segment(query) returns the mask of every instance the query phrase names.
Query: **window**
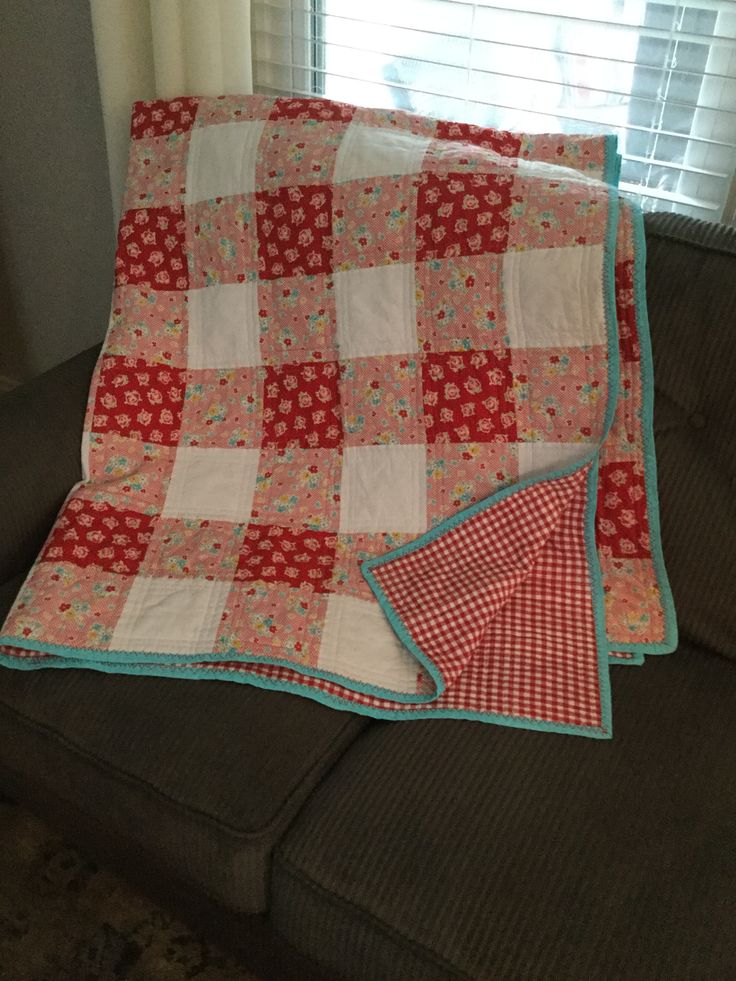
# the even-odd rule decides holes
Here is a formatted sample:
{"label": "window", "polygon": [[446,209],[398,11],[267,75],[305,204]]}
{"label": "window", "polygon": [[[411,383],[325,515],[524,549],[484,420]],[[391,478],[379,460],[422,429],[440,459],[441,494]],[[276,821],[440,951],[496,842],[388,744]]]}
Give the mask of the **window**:
{"label": "window", "polygon": [[736,3],[725,0],[477,0],[265,0],[254,4],[253,42],[257,91],[285,94],[316,94],[365,105],[392,107],[489,126],[527,131],[617,132],[623,160],[621,182],[623,189],[639,194],[644,209],[677,211],[712,220],[735,220],[734,172],[736,168]]}

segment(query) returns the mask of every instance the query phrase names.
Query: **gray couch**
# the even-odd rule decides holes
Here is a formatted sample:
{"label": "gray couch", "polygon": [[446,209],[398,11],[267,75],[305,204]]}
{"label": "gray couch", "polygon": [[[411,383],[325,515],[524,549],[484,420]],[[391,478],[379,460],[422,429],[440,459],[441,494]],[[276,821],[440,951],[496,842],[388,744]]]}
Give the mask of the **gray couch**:
{"label": "gray couch", "polygon": [[[367,981],[617,981],[716,981],[736,978],[736,296],[736,231],[668,215],[647,218],[649,301],[657,381],[656,436],[665,553],[679,615],[682,644],[675,655],[649,658],[644,667],[613,669],[614,740],[605,742],[456,721],[374,722],[294,696],[225,683],[110,676],[88,671],[0,672],[0,791],[31,806],[79,844],[230,947],[261,975],[282,981],[327,978]],[[4,616],[70,485],[79,477],[79,441],[86,393],[97,350],[89,350],[0,401],[0,608]]]}

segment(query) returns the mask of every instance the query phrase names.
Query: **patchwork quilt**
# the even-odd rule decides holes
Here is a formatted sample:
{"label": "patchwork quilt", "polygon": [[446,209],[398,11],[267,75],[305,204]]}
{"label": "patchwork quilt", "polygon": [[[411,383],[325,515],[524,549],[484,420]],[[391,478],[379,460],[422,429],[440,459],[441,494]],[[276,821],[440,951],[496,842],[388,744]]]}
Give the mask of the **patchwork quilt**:
{"label": "patchwork quilt", "polygon": [[133,111],[129,168],[118,242],[111,320],[91,387],[83,444],[83,479],[71,492],[3,627],[0,660],[8,668],[86,667],[103,671],[233,681],[296,692],[342,708],[390,719],[453,717],[610,738],[609,665],[634,663],[676,647],[676,623],[660,545],[652,423],[652,369],[644,289],[644,239],[641,213],[616,192],[619,163],[614,138],[518,134],[321,100],[241,96],[137,103]]}

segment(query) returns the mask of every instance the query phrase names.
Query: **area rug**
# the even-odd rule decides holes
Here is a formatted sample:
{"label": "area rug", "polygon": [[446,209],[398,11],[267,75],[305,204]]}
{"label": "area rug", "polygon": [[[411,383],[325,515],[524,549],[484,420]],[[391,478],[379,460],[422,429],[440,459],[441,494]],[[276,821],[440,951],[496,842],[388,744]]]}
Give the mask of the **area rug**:
{"label": "area rug", "polygon": [[238,681],[294,691],[341,708],[389,719],[462,718],[606,738],[613,733],[608,666],[675,649],[676,625],[659,539],[652,419],[653,386],[644,289],[644,240],[641,214],[616,191],[619,163],[614,138],[516,134],[322,100],[232,96],[137,104],[133,111],[129,173],[119,233],[111,326],[92,382],[83,449],[85,480],[73,489],[0,637],[6,667],[68,667]]}
{"label": "area rug", "polygon": [[0,802],[0,965],[0,981],[196,981],[259,981],[224,953],[195,934],[174,917],[141,896],[109,872],[101,869],[76,851],[29,812],[11,803]]}

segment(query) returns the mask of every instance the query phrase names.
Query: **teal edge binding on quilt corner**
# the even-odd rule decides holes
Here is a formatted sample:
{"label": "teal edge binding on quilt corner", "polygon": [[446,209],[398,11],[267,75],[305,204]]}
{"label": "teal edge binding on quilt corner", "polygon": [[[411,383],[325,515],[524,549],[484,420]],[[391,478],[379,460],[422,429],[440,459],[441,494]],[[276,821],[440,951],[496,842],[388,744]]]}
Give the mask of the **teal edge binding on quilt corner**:
{"label": "teal edge binding on quilt corner", "polygon": [[[646,242],[643,213],[638,203],[627,199],[632,215],[635,260],[634,265],[634,295],[641,364],[642,396],[642,418],[641,423],[644,448],[645,484],[647,499],[647,512],[650,534],[650,549],[664,614],[665,637],[660,643],[643,643],[617,644],[615,649],[640,656],[642,661],[645,654],[659,655],[671,653],[676,650],[678,643],[678,632],[675,607],[664,561],[661,535],[653,420],[654,398],[654,373],[650,331],[646,298]],[[620,660],[621,664],[632,663]]]}
{"label": "teal edge binding on quilt corner", "polygon": [[[18,660],[0,654],[0,666],[6,666],[17,670],[76,669],[83,668],[109,674],[212,681],[227,680],[267,690],[281,691],[310,698],[334,709],[389,721],[411,721],[411,705],[404,709],[390,710],[369,708],[316,689],[306,689],[302,684],[262,678],[256,675],[245,675],[242,671],[232,670],[216,672],[186,667],[175,669],[158,664],[134,664],[84,661],[65,658],[42,664],[18,664]],[[461,712],[454,710],[435,710],[423,708],[415,714],[417,719],[434,718],[451,718],[468,721],[480,721],[499,724],[507,727],[554,732],[561,734],[581,735],[597,739],[609,739],[612,733],[589,727],[548,723],[542,724],[520,717],[493,716],[489,714]]]}
{"label": "teal edge binding on quilt corner", "polygon": [[373,569],[394,559],[418,550],[453,528],[519,491],[534,485],[573,474],[586,466],[590,467],[586,481],[585,534],[586,550],[590,575],[598,659],[598,671],[601,699],[601,728],[575,725],[489,713],[436,709],[422,709],[422,716],[475,719],[498,724],[536,730],[573,734],[585,734],[595,738],[612,738],[612,712],[610,692],[609,647],[605,632],[605,612],[603,606],[603,591],[595,541],[595,517],[597,501],[597,451],[592,451],[591,457],[549,474],[532,477],[505,488],[448,518],[420,537],[384,555],[367,560],[361,565],[361,570],[384,613],[404,646],[423,661],[427,660],[411,636],[401,617],[397,614],[374,574]]}
{"label": "teal edge binding on quilt corner", "polygon": [[[196,654],[171,654],[163,652],[120,651],[114,650],[101,651],[19,638],[8,635],[0,635],[0,645],[50,654],[62,659],[63,663],[41,663],[26,665],[22,659],[0,654],[0,665],[29,670],[36,668],[73,666],[119,673],[162,674],[148,670],[153,666],[165,668],[167,663],[173,666],[166,676],[178,676],[185,672],[190,676],[200,677],[187,666],[205,661],[215,663],[237,660],[244,664],[284,667],[308,676],[333,682],[366,694],[408,704],[421,704],[431,701],[444,691],[444,681],[434,665],[430,664],[423,655],[420,659],[438,686],[438,692],[425,695],[399,692],[363,682],[333,672],[313,669],[283,658],[259,656],[253,652],[225,652],[221,653],[203,652]],[[290,689],[310,695],[311,689],[304,690],[301,685],[293,685]],[[213,679],[212,671],[203,670],[201,677]],[[108,659],[118,656],[127,661],[112,661]],[[122,664],[131,670],[121,672]],[[107,656],[104,660],[99,657],[103,653]]]}

